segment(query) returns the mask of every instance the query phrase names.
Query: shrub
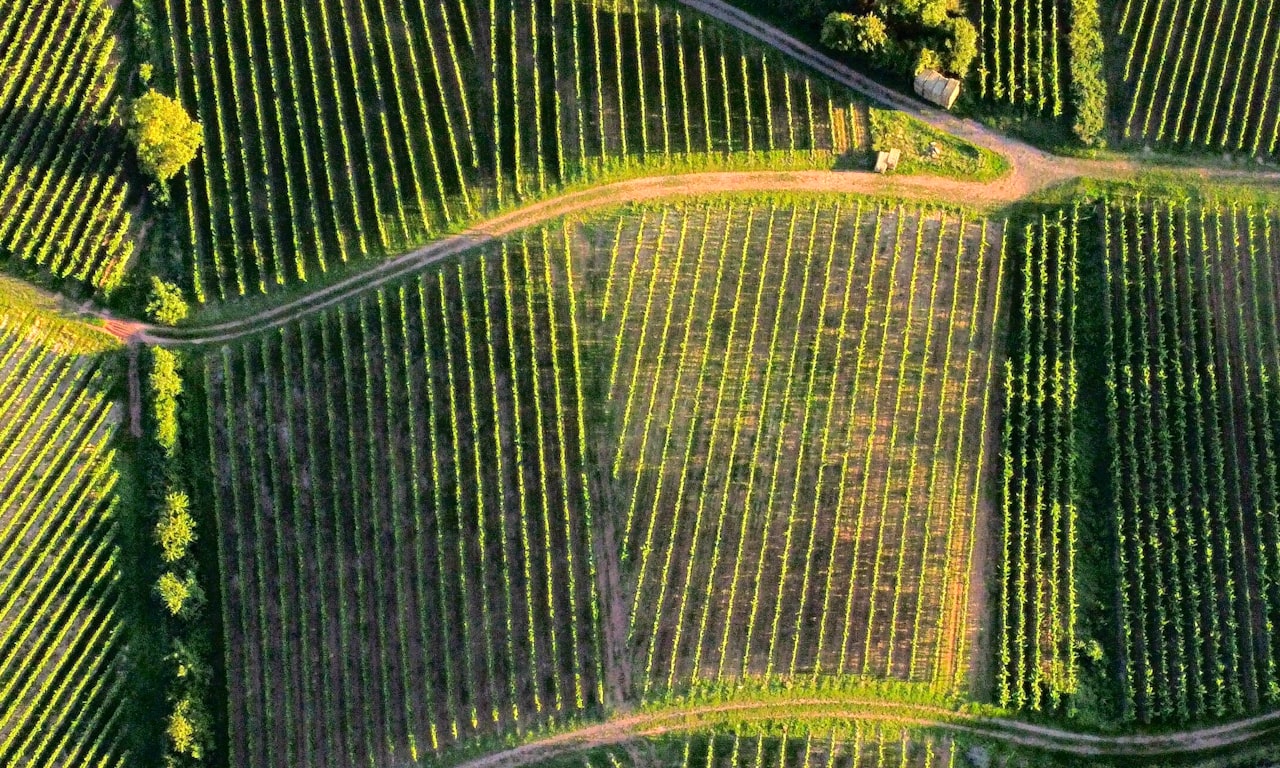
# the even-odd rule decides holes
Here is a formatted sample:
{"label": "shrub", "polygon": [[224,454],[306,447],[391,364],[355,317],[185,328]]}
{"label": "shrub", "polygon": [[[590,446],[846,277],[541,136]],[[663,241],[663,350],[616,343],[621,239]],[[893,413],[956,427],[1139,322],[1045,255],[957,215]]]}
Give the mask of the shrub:
{"label": "shrub", "polygon": [[855,15],[847,13],[832,13],[827,16],[822,28],[822,41],[824,45],[838,51],[847,52],[856,52],[872,55],[882,52],[889,39],[887,26],[881,18],[873,14]]}
{"label": "shrub", "polygon": [[172,751],[199,761],[204,753],[204,743],[208,737],[208,728],[207,717],[196,700],[187,695],[175,703],[173,712],[169,716],[165,731],[172,743]]}
{"label": "shrub", "polygon": [[213,671],[206,658],[209,652],[205,644],[195,640],[175,639],[169,660],[173,663],[173,676],[189,690],[203,690],[212,681]]}
{"label": "shrub", "polygon": [[978,53],[978,34],[972,23],[968,19],[956,17],[948,20],[946,26],[949,33],[949,39],[944,52],[943,66],[949,73],[962,80],[967,76]]}
{"label": "shrub", "polygon": [[201,125],[191,118],[179,102],[154,90],[150,90],[133,103],[128,120],[129,137],[136,149],[139,162],[145,172],[161,182],[166,181],[177,173],[194,158],[202,143]]}
{"label": "shrub", "polygon": [[194,573],[188,572],[185,577],[180,577],[168,570],[159,578],[156,588],[157,593],[171,615],[183,618],[192,618],[204,604],[204,595],[195,578]]}
{"label": "shrub", "polygon": [[926,70],[942,70],[942,59],[937,52],[927,47],[923,47],[920,51],[917,57],[915,69],[916,74]]}
{"label": "shrub", "polygon": [[166,495],[164,508],[156,527],[156,537],[162,551],[161,555],[164,562],[169,563],[177,562],[185,557],[191,544],[196,540],[196,531],[195,522],[189,511],[189,499],[185,492],[177,491]]}
{"label": "shrub", "polygon": [[175,325],[188,317],[189,313],[189,307],[180,288],[173,284],[165,282],[153,276],[151,280],[151,291],[146,310],[147,314],[156,322],[165,325]]}

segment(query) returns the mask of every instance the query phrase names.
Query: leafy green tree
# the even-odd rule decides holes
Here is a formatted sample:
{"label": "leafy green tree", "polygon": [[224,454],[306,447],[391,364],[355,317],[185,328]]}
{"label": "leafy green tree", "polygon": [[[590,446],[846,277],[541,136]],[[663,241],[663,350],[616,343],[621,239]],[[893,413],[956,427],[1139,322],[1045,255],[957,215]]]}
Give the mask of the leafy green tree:
{"label": "leafy green tree", "polygon": [[1105,49],[1097,0],[1076,0],[1072,5],[1072,20],[1069,43],[1072,103],[1074,108],[1073,131],[1082,143],[1091,146],[1105,145],[1107,86],[1104,70],[1104,57]]}
{"label": "leafy green tree", "polygon": [[888,29],[883,20],[874,14],[855,15],[847,13],[833,13],[828,15],[823,25],[822,36],[822,43],[833,50],[845,52],[857,52],[869,55],[875,55],[883,52],[889,40]]}
{"label": "leafy green tree", "polygon": [[156,347],[151,350],[152,358],[152,370],[150,375],[149,384],[152,392],[157,396],[171,398],[175,398],[182,393],[183,387],[179,372],[179,363],[176,355],[171,351],[162,347]]}
{"label": "leafy green tree", "polygon": [[191,544],[196,540],[196,529],[195,522],[189,511],[189,498],[185,492],[177,491],[166,494],[164,508],[156,527],[156,537],[162,551],[162,559],[167,563],[174,563],[185,557]]}
{"label": "leafy green tree", "polygon": [[188,317],[190,309],[179,287],[161,280],[153,275],[151,279],[151,291],[146,310],[147,314],[156,322],[165,325],[175,325]]}
{"label": "leafy green tree", "polygon": [[886,14],[895,19],[911,23],[934,27],[941,26],[946,19],[949,11],[955,7],[953,2],[949,0],[888,0],[879,4]]}
{"label": "leafy green tree", "polygon": [[170,571],[166,571],[158,580],[156,590],[161,600],[172,615],[182,618],[193,618],[204,604],[204,594],[196,580],[194,573],[188,572],[183,578]]}
{"label": "leafy green tree", "polygon": [[958,17],[949,19],[946,24],[950,38],[945,48],[943,64],[946,70],[958,78],[963,79],[967,76],[978,53],[978,37],[976,29],[968,19]]}
{"label": "leafy green tree", "polygon": [[847,13],[831,13],[824,20],[821,32],[821,42],[827,47],[837,51],[846,52],[852,51],[855,43],[854,31],[854,15]]}
{"label": "leafy green tree", "polygon": [[130,138],[135,146],[143,170],[161,182],[167,181],[193,160],[202,143],[201,125],[191,118],[179,102],[154,90],[150,90],[134,102],[130,110],[128,124]]}

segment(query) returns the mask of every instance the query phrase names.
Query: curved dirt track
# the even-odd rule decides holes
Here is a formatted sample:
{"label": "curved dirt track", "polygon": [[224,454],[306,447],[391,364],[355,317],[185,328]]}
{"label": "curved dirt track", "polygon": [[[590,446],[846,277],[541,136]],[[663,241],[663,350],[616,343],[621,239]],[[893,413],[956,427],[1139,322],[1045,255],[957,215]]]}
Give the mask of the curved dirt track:
{"label": "curved dirt track", "polygon": [[[630,203],[731,193],[823,192],[833,193],[890,194],[903,197],[964,202],[969,205],[994,206],[1013,203],[1037,191],[1081,177],[1119,179],[1132,178],[1142,167],[1123,161],[1093,161],[1065,159],[1051,163],[1033,158],[1044,153],[1008,138],[1000,138],[1025,156],[1022,162],[1014,162],[1011,174],[992,182],[979,182],[929,176],[887,176],[855,171],[782,171],[714,172],[653,176],[606,184],[531,203],[496,216],[466,230],[370,266],[367,270],[340,280],[297,299],[289,300],[247,317],[216,324],[175,328],[120,321],[98,312],[107,321],[107,330],[125,340],[165,346],[182,345],[198,346],[223,343],[296,320],[342,302],[359,293],[386,284],[433,263],[455,256],[511,233],[568,215]],[[1243,178],[1280,184],[1280,175],[1197,169],[1183,172],[1198,178],[1218,179]],[[700,3],[708,0],[681,0]]]}
{"label": "curved dirt track", "polygon": [[1074,732],[1010,719],[983,717],[927,705],[901,704],[872,699],[845,698],[813,699],[774,702],[731,702],[682,710],[634,714],[553,735],[461,763],[454,768],[518,768],[579,751],[625,743],[636,739],[695,730],[727,719],[733,722],[758,721],[774,718],[797,719],[852,719],[944,730],[1052,752],[1083,757],[1148,757],[1185,756],[1242,745],[1274,734],[1280,727],[1280,711],[1234,722],[1176,733],[1109,736]]}
{"label": "curved dirt track", "polygon": [[[886,107],[906,113],[940,130],[1005,156],[1012,167],[1012,174],[999,182],[1021,191],[1020,196],[1060,182],[1083,177],[1108,179],[1128,177],[1153,166],[1127,160],[1095,160],[1057,156],[974,121],[957,117],[887,87],[816,50],[786,33],[722,0],[675,0],[682,4],[734,27],[835,81]],[[1204,180],[1239,180],[1280,185],[1280,173],[1219,169],[1182,168],[1170,168]]]}
{"label": "curved dirt track", "polygon": [[[172,328],[143,324],[108,323],[108,330],[136,341],[161,345],[203,345],[223,343],[257,331],[273,328],[344,301],[356,294],[397,279],[430,264],[454,256],[508,234],[571,214],[631,203],[726,193],[813,192],[879,194],[962,201],[975,205],[1010,204],[1031,191],[1006,179],[986,183],[925,176],[885,176],[864,172],[808,171],[778,171],[774,172],[711,172],[648,177],[613,183],[569,193],[523,206],[391,259],[371,264],[367,270],[343,279],[297,299],[290,300],[245,318],[211,325]],[[1042,179],[1039,189],[1061,179]]]}

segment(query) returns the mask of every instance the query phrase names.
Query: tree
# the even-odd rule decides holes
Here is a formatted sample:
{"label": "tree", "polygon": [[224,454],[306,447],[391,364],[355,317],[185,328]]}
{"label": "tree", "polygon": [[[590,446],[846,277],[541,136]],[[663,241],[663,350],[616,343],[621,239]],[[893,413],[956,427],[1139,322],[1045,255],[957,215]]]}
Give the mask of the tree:
{"label": "tree", "polygon": [[888,0],[880,5],[889,16],[907,22],[920,24],[933,27],[941,26],[946,19],[948,13],[955,5],[949,0]]}
{"label": "tree", "polygon": [[199,704],[187,695],[178,701],[168,719],[166,732],[172,743],[173,751],[179,754],[186,755],[196,760],[200,760],[203,753],[203,743],[207,737],[208,729],[207,718],[200,708]]}
{"label": "tree", "polygon": [[888,29],[884,21],[879,17],[873,14],[866,14],[855,19],[855,30],[856,48],[863,53],[870,54],[875,54],[883,51],[889,41]]}
{"label": "tree", "polygon": [[195,522],[189,511],[189,499],[185,492],[178,491],[168,493],[165,498],[165,504],[156,528],[156,537],[162,551],[162,559],[167,563],[174,563],[186,556],[189,547],[196,539],[196,529]]}
{"label": "tree", "polygon": [[828,15],[823,25],[822,36],[823,44],[835,50],[845,52],[854,51],[869,55],[882,53],[889,40],[888,29],[883,20],[874,14],[855,15],[846,13],[833,13]]}
{"label": "tree", "polygon": [[133,103],[128,120],[129,136],[136,149],[139,161],[144,171],[162,183],[174,176],[194,158],[202,143],[201,125],[191,118],[179,102],[154,90],[150,90]]}
{"label": "tree", "polygon": [[848,52],[852,50],[855,43],[854,30],[854,15],[847,13],[831,13],[825,18],[821,32],[821,42],[827,47],[837,51]]}
{"label": "tree", "polygon": [[1092,146],[1105,144],[1107,85],[1104,72],[1104,46],[1097,0],[1076,0],[1072,5],[1072,21],[1069,42],[1072,102],[1074,108],[1073,131],[1082,143]]}
{"label": "tree", "polygon": [[939,54],[931,48],[923,47],[920,51],[917,57],[915,69],[916,74],[926,70],[939,70],[943,68]]}
{"label": "tree", "polygon": [[168,570],[159,578],[156,588],[157,593],[171,615],[183,618],[192,618],[203,605],[205,595],[197,582],[194,573],[188,572],[185,577],[180,577]]}
{"label": "tree", "polygon": [[166,325],[175,325],[188,317],[190,310],[180,288],[173,284],[162,281],[157,277],[153,276],[151,280],[151,293],[146,309],[147,314],[156,322]]}
{"label": "tree", "polygon": [[947,23],[947,28],[950,34],[950,39],[945,47],[943,64],[949,72],[958,78],[963,79],[967,76],[978,53],[978,37],[977,32],[972,23],[966,18],[950,18]]}

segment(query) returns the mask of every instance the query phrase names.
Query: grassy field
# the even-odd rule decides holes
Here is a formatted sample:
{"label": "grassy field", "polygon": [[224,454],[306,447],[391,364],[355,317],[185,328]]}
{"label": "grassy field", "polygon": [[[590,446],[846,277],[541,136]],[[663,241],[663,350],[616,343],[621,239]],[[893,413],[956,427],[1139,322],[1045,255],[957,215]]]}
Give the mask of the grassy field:
{"label": "grassy field", "polygon": [[645,208],[537,229],[275,333],[206,354],[203,366],[221,546],[233,755],[240,766],[268,765],[280,754],[313,764],[390,761],[479,737],[598,712],[603,704],[657,697],[696,684],[745,678],[846,675],[914,681],[945,694],[963,688],[975,621],[972,557],[987,429],[1002,225],[948,212],[865,200],[767,203],[747,201]]}
{"label": "grassy field", "polygon": [[6,382],[0,397],[0,506],[0,650],[0,762],[9,765],[78,765],[125,766],[130,764],[125,709],[128,630],[124,622],[116,543],[119,526],[113,439],[121,414],[108,393],[114,382],[111,339],[91,329],[58,319],[38,309],[17,306],[0,300],[0,374]]}
{"label": "grassy field", "polygon": [[82,2],[59,1],[43,3],[0,2],[0,72],[7,73],[0,88],[0,162],[4,167],[0,187],[0,259],[18,260],[61,278],[70,278],[109,293],[121,282],[132,252],[131,212],[140,199],[125,170],[134,163],[119,127],[109,125],[118,93],[116,78],[119,55],[115,33],[121,21],[107,3],[97,0]]}

